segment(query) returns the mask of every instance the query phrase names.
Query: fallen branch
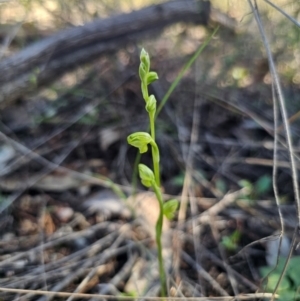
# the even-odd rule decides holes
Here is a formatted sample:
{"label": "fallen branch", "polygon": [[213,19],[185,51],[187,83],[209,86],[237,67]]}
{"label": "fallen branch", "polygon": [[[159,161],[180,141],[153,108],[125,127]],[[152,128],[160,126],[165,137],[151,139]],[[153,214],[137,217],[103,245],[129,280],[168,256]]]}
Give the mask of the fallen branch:
{"label": "fallen branch", "polygon": [[97,20],[91,23],[62,31],[51,37],[42,40],[28,47],[16,54],[0,63],[0,102],[8,102],[14,100],[27,93],[33,91],[37,88],[50,82],[62,74],[69,70],[91,61],[106,53],[111,53],[119,49],[126,44],[142,40],[147,36],[156,34],[168,25],[179,22],[185,22],[201,24],[207,24],[210,14],[210,2],[199,0],[175,0],[166,3],[150,6],[143,9],[126,14],[115,16],[105,19]]}

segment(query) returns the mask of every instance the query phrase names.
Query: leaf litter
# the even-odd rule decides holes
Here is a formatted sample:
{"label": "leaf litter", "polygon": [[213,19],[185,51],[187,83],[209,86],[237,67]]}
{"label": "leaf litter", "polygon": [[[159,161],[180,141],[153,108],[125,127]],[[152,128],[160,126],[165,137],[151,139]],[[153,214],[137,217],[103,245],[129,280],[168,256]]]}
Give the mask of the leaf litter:
{"label": "leaf litter", "polygon": [[[137,196],[131,196],[131,175],[136,153],[127,148],[125,138],[127,134],[147,125],[139,115],[141,97],[136,73],[138,61],[131,51],[133,46],[121,50],[128,55],[129,60],[116,62],[117,56],[109,55],[86,69],[84,79],[63,93],[57,90],[57,99],[47,99],[47,93],[24,99],[15,106],[24,113],[21,124],[7,106],[0,115],[11,114],[10,122],[4,118],[3,134],[26,147],[20,150],[3,138],[1,149],[1,189],[0,208],[3,204],[0,222],[0,287],[5,288],[98,294],[117,296],[157,296],[159,292],[155,245],[153,232],[158,210],[152,192],[142,192],[139,185]],[[197,75],[211,74],[205,82],[195,79],[193,67],[182,80],[159,117],[157,139],[161,147],[163,184],[165,191],[164,200],[180,199],[181,183],[175,180],[186,173],[185,154],[189,146],[195,97],[200,97],[198,142],[193,147],[193,162],[187,200],[195,202],[196,212],[188,205],[185,221],[166,221],[164,232],[164,257],[169,279],[169,290],[173,297],[232,296],[236,291],[240,294],[254,293],[259,289],[263,290],[259,268],[266,265],[266,248],[270,254],[268,241],[260,241],[280,228],[278,213],[269,189],[271,168],[266,161],[272,159],[273,142],[271,117],[272,106],[266,100],[271,99],[270,86],[265,83],[247,86],[223,82],[234,63],[217,76],[212,59],[218,51],[218,40],[209,45],[211,53],[199,58],[203,73]],[[175,54],[158,44],[152,67],[163,75],[160,82],[152,87],[158,99],[162,100],[162,91],[167,91],[169,78],[176,76],[186,59],[185,55]],[[290,174],[283,163],[278,180],[287,237],[297,224],[295,208],[291,200]],[[229,238],[236,230],[240,233],[235,249],[225,249],[221,237]],[[57,300],[54,296],[39,296],[29,292],[23,296],[23,300]],[[293,97],[299,93],[296,87],[286,85],[286,92]],[[3,300],[15,300],[18,293],[2,293]],[[252,65],[246,60],[247,76],[253,71],[253,81],[257,79]],[[240,180],[247,180],[253,193],[239,186]],[[280,153],[280,161],[287,163],[286,153],[283,147]],[[185,39],[196,43],[187,26]],[[114,190],[119,189],[127,195],[124,201]],[[104,65],[108,71],[100,76],[96,75]],[[52,167],[46,162],[54,162],[65,170]],[[224,47],[235,47],[229,38]],[[195,96],[195,89],[201,84],[201,91]],[[299,140],[295,121],[295,140]],[[35,156],[29,156],[28,149],[34,151]],[[219,239],[213,234],[218,231]],[[76,172],[84,176],[74,176]]]}

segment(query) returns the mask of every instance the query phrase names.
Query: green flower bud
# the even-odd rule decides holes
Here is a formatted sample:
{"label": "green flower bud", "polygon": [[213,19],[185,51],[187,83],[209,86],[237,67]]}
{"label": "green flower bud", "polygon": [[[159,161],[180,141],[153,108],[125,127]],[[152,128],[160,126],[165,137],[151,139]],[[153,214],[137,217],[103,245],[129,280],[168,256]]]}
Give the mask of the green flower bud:
{"label": "green flower bud", "polygon": [[149,143],[153,142],[153,140],[149,133],[145,132],[135,132],[127,137],[127,143],[131,145],[138,148],[141,154],[147,152]]}
{"label": "green flower bud", "polygon": [[139,173],[141,180],[141,181],[144,186],[149,188],[150,187],[154,184],[155,184],[155,179],[154,174],[151,169],[147,167],[147,166],[143,164],[139,164],[138,169],[139,169]]}
{"label": "green flower bud", "polygon": [[147,76],[147,85],[148,85],[157,80],[158,78],[158,74],[156,72],[152,71],[148,73]]}
{"label": "green flower bud", "polygon": [[141,64],[143,64],[146,72],[148,73],[150,69],[150,58],[148,53],[146,52],[144,48],[141,50],[140,59]]}
{"label": "green flower bud", "polygon": [[156,109],[156,102],[157,102],[154,95],[150,95],[146,105],[146,108],[147,112],[151,113],[155,113]]}
{"label": "green flower bud", "polygon": [[163,204],[163,214],[170,220],[174,218],[175,214],[176,211],[179,205],[179,201],[177,199],[173,199]]}

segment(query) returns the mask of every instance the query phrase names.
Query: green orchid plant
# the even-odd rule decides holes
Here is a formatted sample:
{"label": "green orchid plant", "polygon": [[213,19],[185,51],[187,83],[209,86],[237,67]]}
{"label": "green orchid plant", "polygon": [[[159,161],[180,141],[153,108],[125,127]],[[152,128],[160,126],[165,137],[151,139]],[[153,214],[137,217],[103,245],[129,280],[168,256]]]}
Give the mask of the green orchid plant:
{"label": "green orchid plant", "polygon": [[147,86],[159,78],[156,72],[150,70],[150,60],[149,55],[143,48],[140,55],[139,77],[140,75],[142,94],[146,104],[145,108],[149,116],[150,130],[150,134],[146,132],[136,132],[128,136],[127,140],[129,144],[139,149],[140,154],[148,152],[148,146],[150,146],[152,151],[153,171],[150,168],[143,164],[139,164],[138,169],[142,184],[148,188],[152,188],[156,196],[159,203],[160,211],[156,226],[156,241],[158,252],[159,273],[161,285],[161,296],[165,298],[167,290],[167,284],[162,252],[162,244],[161,240],[162,238],[163,218],[164,214],[169,219],[173,218],[178,206],[178,201],[174,200],[164,203],[160,186],[160,166],[159,164],[160,160],[159,149],[155,141],[155,128],[156,106],[157,102],[154,95],[149,95],[148,88]]}

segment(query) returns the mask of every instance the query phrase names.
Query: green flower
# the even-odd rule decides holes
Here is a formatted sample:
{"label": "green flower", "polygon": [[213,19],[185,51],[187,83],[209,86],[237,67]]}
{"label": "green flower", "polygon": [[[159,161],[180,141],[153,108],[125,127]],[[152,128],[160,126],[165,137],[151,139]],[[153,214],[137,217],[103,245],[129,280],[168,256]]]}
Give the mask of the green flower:
{"label": "green flower", "polygon": [[146,107],[147,112],[151,113],[155,113],[156,109],[156,102],[157,102],[154,95],[150,95],[147,102]]}
{"label": "green flower", "polygon": [[156,72],[152,71],[150,71],[147,75],[147,85],[151,84],[153,82],[158,79],[158,76]]}
{"label": "green flower", "polygon": [[147,166],[143,164],[139,164],[138,169],[139,169],[139,173],[141,180],[141,181],[144,186],[148,188],[155,184],[155,179],[154,174],[151,169],[147,167]]}
{"label": "green flower", "polygon": [[147,74],[150,70],[150,59],[149,54],[145,51],[144,47],[141,51],[140,58],[140,66],[143,65],[143,68],[146,72]]}
{"label": "green flower", "polygon": [[153,140],[149,133],[145,132],[135,132],[127,137],[127,143],[139,149],[140,153],[144,153],[147,152],[149,143],[153,143]]}

